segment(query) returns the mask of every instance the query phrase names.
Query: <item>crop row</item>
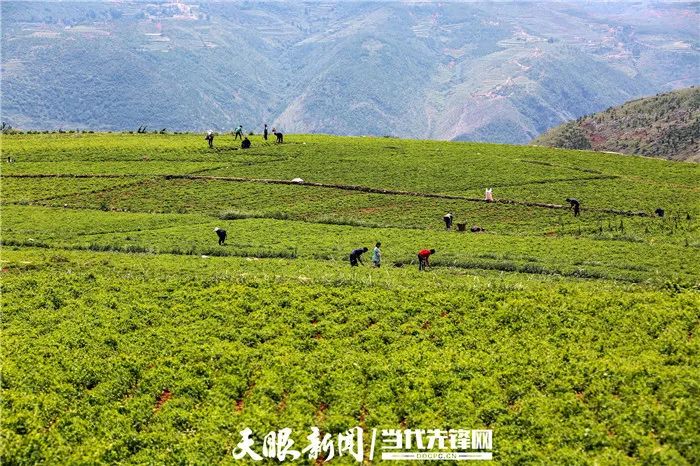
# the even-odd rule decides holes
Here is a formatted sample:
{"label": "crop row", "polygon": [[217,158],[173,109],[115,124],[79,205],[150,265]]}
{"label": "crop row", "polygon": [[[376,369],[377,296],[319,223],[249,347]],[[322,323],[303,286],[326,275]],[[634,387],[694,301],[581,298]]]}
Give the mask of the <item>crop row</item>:
{"label": "crop row", "polygon": [[8,177],[2,177],[2,203],[25,203],[43,200],[55,199],[62,196],[79,194],[89,195],[99,191],[124,187],[132,184],[136,180],[125,178],[37,178],[28,179]]}
{"label": "crop row", "polygon": [[[561,235],[586,235],[600,237],[607,235],[634,238],[662,237],[664,241],[697,244],[699,210],[668,209],[666,218],[628,218],[584,209],[582,217],[574,218],[566,209],[550,209],[512,204],[492,204],[455,199],[446,199],[340,190],[312,186],[282,185],[190,179],[175,179],[165,180],[156,178],[133,186],[85,195],[81,193],[70,194],[42,203],[48,205],[123,211],[174,213],[200,213],[227,218],[251,216],[294,219],[318,222],[392,227],[442,229],[442,215],[449,211],[455,215],[455,223],[466,223],[468,227],[478,225],[490,232],[511,234],[526,233]],[[10,179],[13,183],[32,186],[34,179]]]}
{"label": "crop row", "polygon": [[[83,249],[185,254],[270,256],[272,252],[281,257],[300,257],[344,262],[351,249],[362,246],[373,247],[375,242],[382,241],[386,266],[415,263],[415,255],[420,248],[436,248],[439,252],[435,258],[435,265],[462,268],[478,268],[546,274],[550,273],[584,277],[678,282],[696,286],[699,274],[697,264],[688,260],[689,246],[648,242],[610,241],[581,237],[577,239],[535,236],[526,237],[393,228],[373,228],[257,218],[233,220],[219,220],[199,215],[157,215],[43,208],[18,206],[8,208],[9,217],[5,220],[3,241],[7,244],[25,245],[44,244],[55,247],[71,247]],[[217,226],[227,229],[229,237],[227,246],[217,246],[213,228]],[[255,251],[269,251],[264,255]]]}
{"label": "crop row", "polygon": [[15,163],[3,163],[4,174],[129,174],[156,175],[202,173],[209,175],[290,180],[299,177],[311,182],[366,186],[370,188],[453,194],[473,198],[482,198],[485,187],[494,187],[496,199],[561,204],[566,197],[577,197],[585,208],[652,211],[658,208],[683,213],[700,211],[700,195],[696,187],[700,172],[696,164],[675,164],[664,161],[541,148],[402,140],[387,138],[343,138],[297,134],[288,145],[259,144],[249,151],[234,150],[228,146],[210,152],[198,135],[82,135],[37,135],[3,136],[3,152],[15,159]]}
{"label": "crop row", "polygon": [[[125,255],[24,250],[4,253],[3,366],[2,463],[174,463],[183,458],[193,464],[233,464],[231,453],[246,426],[254,431],[258,449],[263,435],[271,430],[292,427],[297,445],[303,445],[311,425],[333,434],[361,424],[371,428],[488,428],[494,430],[494,452],[498,462],[694,464],[700,461],[696,410],[698,343],[697,293],[614,288],[581,282],[541,283],[529,280],[498,286],[499,279],[436,274],[430,279],[399,269],[397,282],[386,272],[377,273],[371,287],[347,279],[347,268],[313,262],[257,261],[217,258],[134,257]],[[279,272],[291,274],[287,280],[275,277]],[[330,285],[333,276],[342,284]]]}

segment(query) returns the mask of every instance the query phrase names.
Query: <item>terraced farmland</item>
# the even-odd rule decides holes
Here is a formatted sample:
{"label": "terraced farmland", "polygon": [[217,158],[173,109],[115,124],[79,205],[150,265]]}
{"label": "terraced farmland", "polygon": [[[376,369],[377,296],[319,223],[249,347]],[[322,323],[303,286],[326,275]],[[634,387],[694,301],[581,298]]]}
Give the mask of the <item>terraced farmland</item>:
{"label": "terraced farmland", "polygon": [[[267,432],[289,426],[300,449],[313,425],[333,436],[359,425],[365,429],[492,429],[495,464],[695,464],[700,462],[699,372],[700,246],[700,173],[698,165],[599,153],[498,145],[289,134],[284,145],[267,144],[255,136],[250,151],[238,151],[230,136],[219,136],[212,151],[200,135],[110,134],[8,134],[2,137],[2,462],[9,464],[231,464],[243,428],[252,428],[258,448]],[[352,249],[382,241],[383,266],[350,268],[346,257]],[[445,231],[441,217],[450,210],[458,223],[484,227],[483,233]],[[415,253],[422,248],[436,248],[430,271],[418,272]],[[582,215],[574,219],[563,199],[573,196],[582,202]],[[218,246],[214,226],[228,230],[228,243]],[[482,201],[486,187],[493,187],[496,203]],[[351,456],[334,457],[330,463],[357,464]]]}

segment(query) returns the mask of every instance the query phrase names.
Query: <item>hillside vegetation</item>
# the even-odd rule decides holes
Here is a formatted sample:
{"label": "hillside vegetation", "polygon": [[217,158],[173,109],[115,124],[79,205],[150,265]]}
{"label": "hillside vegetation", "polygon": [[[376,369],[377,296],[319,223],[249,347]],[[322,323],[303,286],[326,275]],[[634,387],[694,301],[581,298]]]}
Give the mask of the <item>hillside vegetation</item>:
{"label": "hillside vegetation", "polygon": [[700,88],[694,87],[632,101],[596,114],[586,116],[564,124],[551,130],[534,140],[533,144],[571,149],[590,149],[600,151],[610,151],[679,160],[700,161]]}
{"label": "hillside vegetation", "polygon": [[[294,448],[303,448],[312,426],[332,435],[361,425],[367,446],[371,429],[493,429],[494,464],[647,464],[690,465],[700,463],[697,373],[700,369],[700,265],[696,259],[700,246],[700,165],[541,147],[285,134],[285,144],[271,144],[253,135],[251,150],[241,151],[230,135],[218,135],[211,150],[200,134],[2,134],[2,403],[0,462],[4,464],[235,464],[232,454],[245,427],[252,428],[258,454],[264,434],[285,427],[293,428]],[[348,266],[349,251],[382,241],[382,268]],[[457,223],[483,226],[485,233],[446,231],[441,218],[449,210]],[[436,248],[429,271],[418,272],[415,254],[422,248]],[[563,200],[572,195],[582,201],[581,217],[574,217]],[[219,246],[213,228],[228,230],[227,244]],[[496,202],[483,202],[484,188],[492,186]],[[359,464],[347,456],[332,458],[330,464]],[[306,456],[299,463],[319,464]]]}

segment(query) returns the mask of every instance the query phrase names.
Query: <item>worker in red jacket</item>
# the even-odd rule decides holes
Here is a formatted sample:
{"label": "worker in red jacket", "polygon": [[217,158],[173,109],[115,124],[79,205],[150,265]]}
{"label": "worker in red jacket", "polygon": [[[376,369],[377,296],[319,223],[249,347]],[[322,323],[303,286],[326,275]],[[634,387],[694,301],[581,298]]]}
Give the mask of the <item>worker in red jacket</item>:
{"label": "worker in red jacket", "polygon": [[437,251],[434,249],[426,250],[428,249],[422,249],[418,254],[419,267],[419,271],[421,270],[425,270],[425,268],[430,266],[429,261],[429,257]]}

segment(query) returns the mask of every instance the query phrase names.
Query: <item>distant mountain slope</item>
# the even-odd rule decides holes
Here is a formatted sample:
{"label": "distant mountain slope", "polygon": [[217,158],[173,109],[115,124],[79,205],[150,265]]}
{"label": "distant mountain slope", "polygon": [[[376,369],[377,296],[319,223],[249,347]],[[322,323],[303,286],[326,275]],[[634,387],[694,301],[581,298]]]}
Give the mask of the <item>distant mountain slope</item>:
{"label": "distant mountain slope", "polygon": [[573,149],[591,149],[601,151],[610,151],[680,160],[700,161],[700,88],[693,87],[632,101],[596,114],[585,116],[552,129],[534,140],[533,144]]}
{"label": "distant mountain slope", "polygon": [[290,1],[232,2],[50,2],[0,1],[2,45],[2,120],[18,128],[89,128],[97,130],[132,130],[145,123],[150,129],[189,130],[228,130],[239,124],[258,132],[264,122],[288,132],[316,132],[353,135],[390,135],[417,138],[526,143],[552,126],[638,97],[699,84],[698,65],[700,58],[700,3],[504,2],[294,2]]}

